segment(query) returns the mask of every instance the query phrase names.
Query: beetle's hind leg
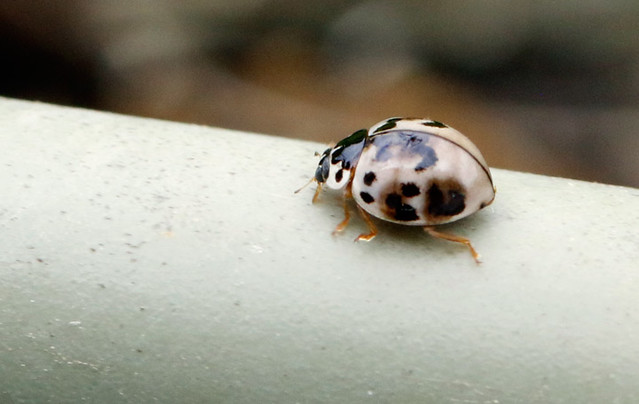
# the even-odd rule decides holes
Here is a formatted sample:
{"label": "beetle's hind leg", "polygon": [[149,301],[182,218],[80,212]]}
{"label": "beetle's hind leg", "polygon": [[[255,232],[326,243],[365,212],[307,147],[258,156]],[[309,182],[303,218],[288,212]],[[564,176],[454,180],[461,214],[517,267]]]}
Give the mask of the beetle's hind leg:
{"label": "beetle's hind leg", "polygon": [[444,233],[437,231],[431,226],[425,226],[424,230],[434,237],[446,240],[463,244],[468,248],[473,258],[477,264],[481,263],[479,254],[472,245],[471,241],[469,239],[459,236],[451,234]]}

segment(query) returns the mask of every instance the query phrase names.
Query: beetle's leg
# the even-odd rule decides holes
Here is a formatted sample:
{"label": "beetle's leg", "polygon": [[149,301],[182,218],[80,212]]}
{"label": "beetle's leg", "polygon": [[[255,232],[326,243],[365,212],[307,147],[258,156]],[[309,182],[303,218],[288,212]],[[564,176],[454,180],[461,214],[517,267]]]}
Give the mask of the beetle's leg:
{"label": "beetle's leg", "polygon": [[347,204],[347,199],[352,198],[351,187],[350,182],[346,187],[344,191],[343,198],[343,207],[345,216],[342,222],[340,222],[332,233],[334,235],[344,230],[348,224],[350,220],[350,213]]}
{"label": "beetle's leg", "polygon": [[314,194],[312,201],[313,203],[317,203],[318,197],[322,188],[322,184],[318,182],[317,181],[314,177],[312,177],[308,182],[298,189],[294,191],[295,195],[312,183],[317,182],[317,187]]}
{"label": "beetle's leg", "polygon": [[459,236],[451,234],[444,233],[437,231],[431,226],[425,226],[424,230],[434,237],[446,240],[463,244],[468,248],[473,258],[477,264],[481,263],[479,254],[474,248],[471,243],[469,239]]}
{"label": "beetle's leg", "polygon": [[318,181],[317,186],[314,195],[312,199],[312,203],[316,203],[322,189],[322,183],[319,183]]}
{"label": "beetle's leg", "polygon": [[357,207],[362,217],[365,221],[368,226],[369,230],[369,234],[360,234],[354,241],[369,241],[373,239],[378,233],[377,229],[375,225],[371,219],[368,213],[358,205]]}

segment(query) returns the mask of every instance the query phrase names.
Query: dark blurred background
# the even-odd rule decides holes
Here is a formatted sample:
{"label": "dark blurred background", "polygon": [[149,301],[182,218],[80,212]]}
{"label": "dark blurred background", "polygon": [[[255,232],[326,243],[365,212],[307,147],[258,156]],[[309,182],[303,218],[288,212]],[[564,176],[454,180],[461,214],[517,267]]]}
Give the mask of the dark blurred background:
{"label": "dark blurred background", "polygon": [[426,117],[443,121],[465,133],[479,146],[491,166],[639,187],[639,0],[485,1],[435,0],[326,0],[322,2],[298,0],[198,0],[164,1],[61,0],[53,2],[23,0],[0,2],[0,51],[4,71],[0,75],[0,95],[319,141],[329,143],[390,116]]}

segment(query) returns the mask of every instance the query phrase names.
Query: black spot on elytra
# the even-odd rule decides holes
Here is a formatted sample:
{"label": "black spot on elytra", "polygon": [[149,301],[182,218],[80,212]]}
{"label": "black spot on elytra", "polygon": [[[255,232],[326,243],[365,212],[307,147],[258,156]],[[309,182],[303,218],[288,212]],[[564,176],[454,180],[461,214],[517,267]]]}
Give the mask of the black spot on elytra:
{"label": "black spot on elytra", "polygon": [[453,216],[462,212],[465,208],[465,196],[460,190],[461,187],[455,182],[445,183],[444,184],[433,183],[428,191],[428,213],[433,216]]}
{"label": "black spot on elytra", "polygon": [[390,216],[399,221],[413,221],[418,219],[418,216],[414,207],[408,204],[404,204],[400,195],[396,193],[392,193],[387,195],[385,202],[386,206],[391,210]]}
{"label": "black spot on elytra", "polygon": [[396,122],[401,120],[404,118],[388,118],[385,123],[373,131],[373,134],[377,134],[377,133],[386,131],[394,128],[397,126]]}
{"label": "black spot on elytra", "polygon": [[372,186],[370,185],[375,181],[376,177],[375,173],[371,171],[366,173],[363,178],[364,184],[368,186]]}
{"label": "black spot on elytra", "polygon": [[392,129],[396,127],[396,123],[394,122],[388,122],[383,125],[377,128],[373,133],[377,133]]}
{"label": "black spot on elytra", "polygon": [[426,121],[422,122],[422,125],[426,126],[442,128],[447,128],[448,126],[440,122],[430,120],[432,121]]}
{"label": "black spot on elytra", "polygon": [[388,207],[392,209],[396,209],[401,206],[402,202],[402,200],[400,195],[395,193],[389,193],[386,198],[385,203]]}
{"label": "black spot on elytra", "polygon": [[336,172],[335,177],[335,181],[339,183],[343,178],[343,169],[340,169]]}
{"label": "black spot on elytra", "polygon": [[369,193],[365,192],[360,192],[360,196],[363,201],[368,204],[369,204],[375,201],[375,200]]}
{"label": "black spot on elytra", "polygon": [[409,198],[412,197],[416,196],[420,194],[420,190],[418,186],[415,184],[411,182],[407,183],[403,183],[402,186],[402,195]]}
{"label": "black spot on elytra", "polygon": [[415,208],[410,205],[406,204],[403,204],[400,209],[396,210],[395,218],[396,220],[405,221],[413,221],[418,219],[418,216],[416,212]]}

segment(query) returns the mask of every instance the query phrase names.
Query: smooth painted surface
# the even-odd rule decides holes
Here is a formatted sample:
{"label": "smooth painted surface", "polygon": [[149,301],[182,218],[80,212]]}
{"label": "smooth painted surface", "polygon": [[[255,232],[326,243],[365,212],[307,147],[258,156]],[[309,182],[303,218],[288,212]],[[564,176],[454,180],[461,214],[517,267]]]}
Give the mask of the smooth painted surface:
{"label": "smooth painted surface", "polygon": [[[419,229],[380,223],[380,236],[368,244],[351,242],[366,226],[356,217],[343,235],[331,237],[332,228],[342,219],[340,200],[332,193],[323,193],[319,204],[311,205],[312,188],[293,194],[314,172],[314,150],[323,151],[324,145],[250,134],[2,99],[0,103],[0,402],[150,402],[317,403],[324,402],[633,403],[639,399],[639,190],[497,170],[492,171],[498,191],[495,202],[482,212],[443,229],[471,238],[485,261],[478,267],[463,247],[431,238]],[[344,128],[336,140],[354,128]]]}

